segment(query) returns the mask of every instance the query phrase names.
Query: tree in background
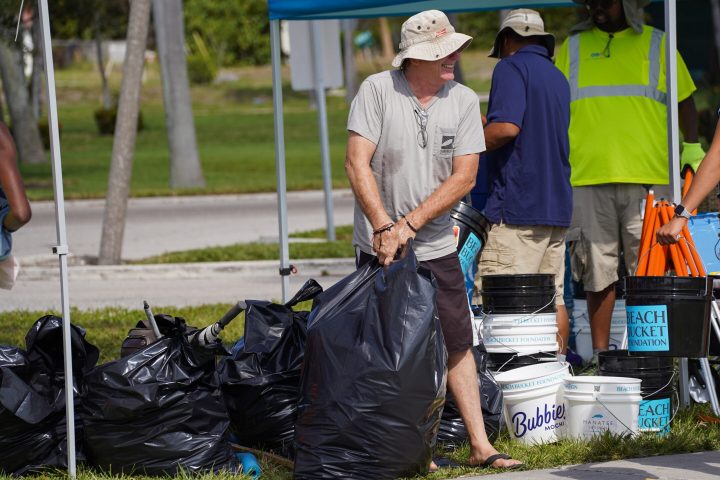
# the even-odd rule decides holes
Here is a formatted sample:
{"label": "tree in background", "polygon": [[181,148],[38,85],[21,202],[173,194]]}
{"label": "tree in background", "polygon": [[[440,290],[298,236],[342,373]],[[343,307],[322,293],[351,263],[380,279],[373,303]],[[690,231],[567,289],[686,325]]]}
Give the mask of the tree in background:
{"label": "tree in background", "polygon": [[210,45],[210,49],[215,53],[218,65],[248,64],[253,65],[264,65],[270,63],[269,22],[266,0],[225,1],[221,2],[214,0],[185,0],[184,8],[186,31],[190,34],[197,32]]}
{"label": "tree in background", "polygon": [[24,74],[21,64],[21,51],[17,44],[7,37],[8,29],[3,29],[4,38],[0,40],[0,74],[6,101],[11,120],[12,130],[20,161],[24,163],[33,164],[43,163],[47,161],[43,147],[43,143],[39,131],[37,121],[33,114]]}
{"label": "tree in background", "polygon": [[142,75],[150,20],[150,0],[132,0],[127,31],[127,49],[123,69],[123,74],[118,109],[118,115],[113,144],[112,155],[98,263],[103,265],[120,264],[130,184],[137,129]]}
{"label": "tree in background", "polygon": [[185,51],[185,39],[183,21],[183,5],[181,0],[153,0],[153,13],[159,61],[161,65],[166,126],[170,153],[170,187],[175,188],[203,188],[205,184],[197,148],[189,85]]}

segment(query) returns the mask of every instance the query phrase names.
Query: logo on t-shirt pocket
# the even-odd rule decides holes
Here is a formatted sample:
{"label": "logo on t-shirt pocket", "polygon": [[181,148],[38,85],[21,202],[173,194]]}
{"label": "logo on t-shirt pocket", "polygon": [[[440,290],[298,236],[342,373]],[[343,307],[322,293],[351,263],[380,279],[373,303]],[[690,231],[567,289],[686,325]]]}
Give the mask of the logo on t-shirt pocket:
{"label": "logo on t-shirt pocket", "polygon": [[441,146],[441,150],[453,150],[454,146],[454,142],[455,136],[453,135],[443,135],[442,137]]}

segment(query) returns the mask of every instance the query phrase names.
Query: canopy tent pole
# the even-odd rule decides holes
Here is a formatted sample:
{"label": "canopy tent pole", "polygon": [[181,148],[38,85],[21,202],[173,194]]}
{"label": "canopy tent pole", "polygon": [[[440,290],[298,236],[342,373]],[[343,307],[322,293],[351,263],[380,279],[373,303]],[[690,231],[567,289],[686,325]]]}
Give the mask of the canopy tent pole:
{"label": "canopy tent pole", "polygon": [[[677,78],[677,41],[676,18],[676,0],[664,0],[665,15],[666,67],[667,113],[668,147],[668,156],[671,194],[674,202],[678,204],[681,202],[679,150],[678,107]],[[681,405],[686,407],[690,404],[689,389],[688,358],[681,358],[679,364],[680,401]]]}
{"label": "canopy tent pole", "polygon": [[71,348],[71,323],[68,287],[67,256],[69,252],[67,242],[61,156],[59,137],[57,107],[54,72],[51,43],[51,36],[47,0],[39,0],[39,15],[43,45],[43,57],[46,76],[46,89],[48,104],[48,119],[55,205],[57,245],[51,249],[59,257],[63,341],[67,442],[67,454],[68,474],[70,478],[76,479],[75,431],[73,375]]}
{"label": "canopy tent pole", "polygon": [[336,241],[334,222],[331,173],[326,105],[324,69],[322,39],[321,26],[318,20],[311,20],[310,25],[310,33],[313,63],[315,95],[317,103],[318,126],[320,139],[322,171],[324,190],[327,232],[326,237],[328,241]]}
{"label": "canopy tent pole", "polygon": [[289,301],[289,276],[291,272],[291,267],[289,263],[288,226],[286,192],[286,173],[282,89],[281,63],[280,52],[280,20],[270,20],[271,59],[272,65],[273,95],[274,128],[278,207],[279,240],[280,254],[280,274],[282,278],[282,303]]}
{"label": "canopy tent pole", "polygon": [[676,0],[665,0],[666,63],[667,117],[668,139],[668,157],[670,177],[670,185],[672,197],[675,203],[680,203],[681,199],[680,170],[679,157],[678,101],[677,82],[677,39],[676,16]]}

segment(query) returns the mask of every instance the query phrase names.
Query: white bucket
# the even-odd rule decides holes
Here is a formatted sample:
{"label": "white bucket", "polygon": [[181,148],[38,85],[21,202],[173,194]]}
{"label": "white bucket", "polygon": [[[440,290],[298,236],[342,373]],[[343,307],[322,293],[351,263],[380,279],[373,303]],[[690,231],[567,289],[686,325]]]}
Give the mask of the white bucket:
{"label": "white bucket", "polygon": [[552,326],[557,326],[556,313],[548,313],[544,314],[489,314],[481,316],[481,321],[484,327],[488,327],[492,328],[499,327],[529,327]]}
{"label": "white bucket", "polygon": [[568,424],[565,433],[568,437],[588,440],[607,431],[616,434],[638,434],[638,423],[639,405],[642,398],[640,394],[641,380],[632,378],[620,377],[590,376],[578,376],[564,380],[564,401],[567,407]]}
{"label": "white bucket", "polygon": [[569,375],[569,367],[568,363],[549,362],[519,368],[496,374],[495,378],[503,391],[503,412],[511,437],[525,444],[553,443],[563,437],[566,426],[566,408],[562,398],[562,383]]}

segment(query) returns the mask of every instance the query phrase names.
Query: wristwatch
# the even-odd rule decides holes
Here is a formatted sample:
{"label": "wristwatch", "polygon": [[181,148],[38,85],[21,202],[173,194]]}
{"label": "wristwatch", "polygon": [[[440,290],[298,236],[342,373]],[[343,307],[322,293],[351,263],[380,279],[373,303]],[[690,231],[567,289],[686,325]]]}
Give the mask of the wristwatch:
{"label": "wristwatch", "polygon": [[689,219],[693,216],[682,204],[678,204],[674,210],[675,216],[684,218]]}

